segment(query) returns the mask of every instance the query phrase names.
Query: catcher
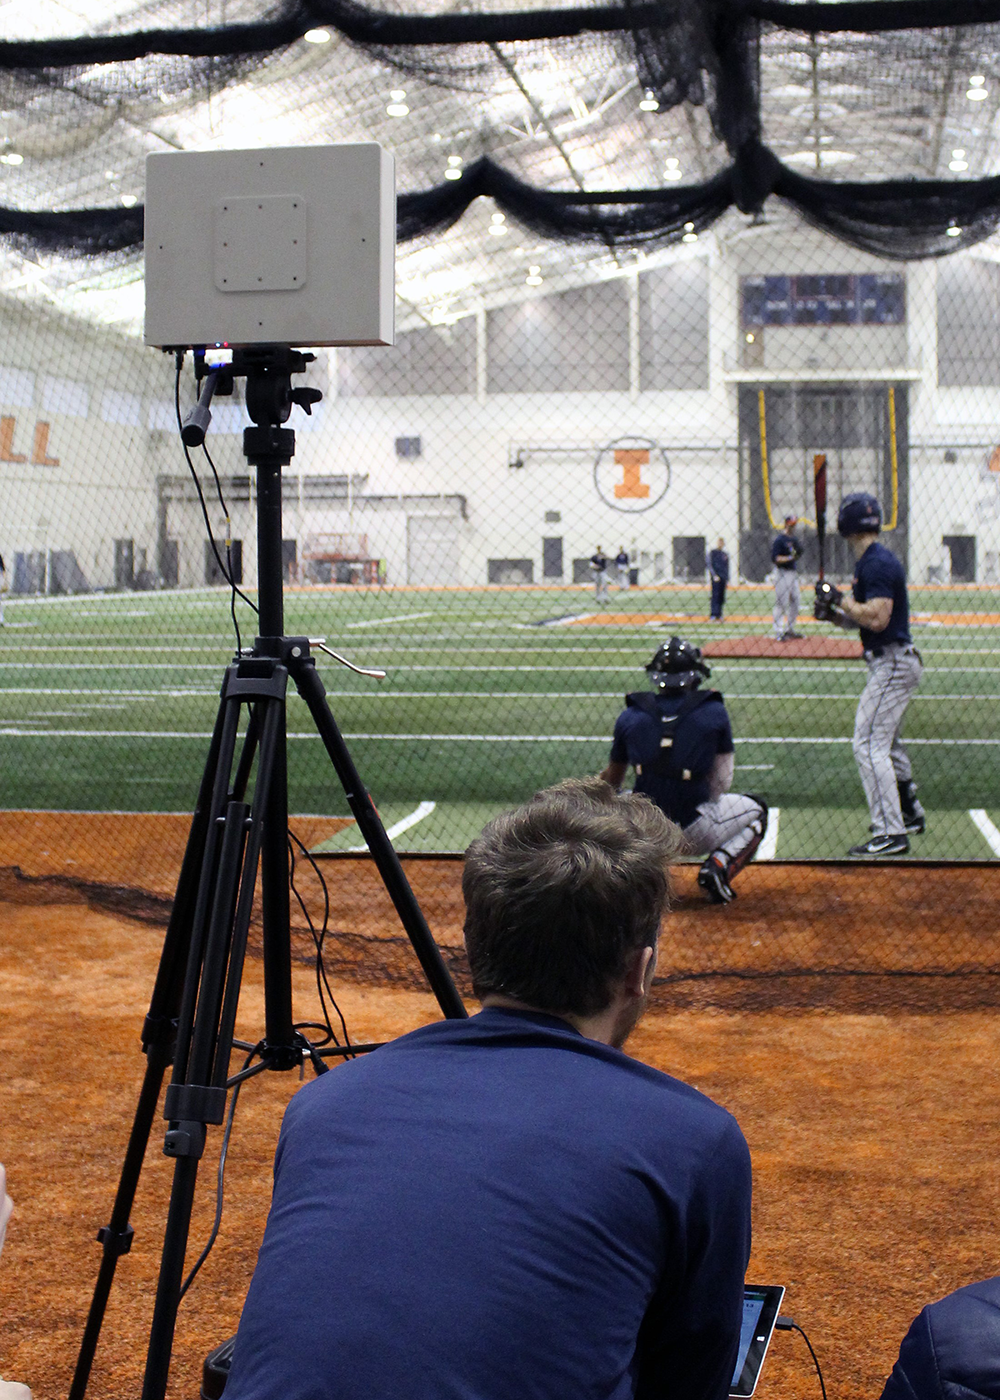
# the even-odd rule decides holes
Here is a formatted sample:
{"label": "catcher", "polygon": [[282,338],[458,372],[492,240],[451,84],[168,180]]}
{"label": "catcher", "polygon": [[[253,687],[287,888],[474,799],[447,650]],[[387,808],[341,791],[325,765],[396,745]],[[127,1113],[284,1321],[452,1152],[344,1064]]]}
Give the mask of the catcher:
{"label": "catcher", "polygon": [[688,855],[706,855],[697,882],[714,903],[728,903],[736,897],[731,881],[753,857],[767,829],[767,806],[759,797],[731,793],[735,755],[729,716],[719,691],[699,691],[701,681],[712,675],[699,648],[675,636],[660,647],[646,667],[655,689],[626,695],[626,708],[616,721],[609,765],[600,776],[618,790],[630,765],[635,769],[635,791],[648,795],[682,830]]}
{"label": "catcher", "polygon": [[856,560],[851,598],[827,581],[817,581],[814,617],[847,628],[859,628],[868,674],[856,713],[853,749],[871,817],[871,838],[849,849],[848,855],[861,857],[905,855],[909,849],[908,835],[925,831],[925,812],[917,798],[910,760],[900,737],[905,711],[922,678],[922,660],[910,636],[908,596],[903,565],[878,539],[883,519],[878,500],[868,493],[852,493],[842,499],[838,515],[838,532],[848,540]]}

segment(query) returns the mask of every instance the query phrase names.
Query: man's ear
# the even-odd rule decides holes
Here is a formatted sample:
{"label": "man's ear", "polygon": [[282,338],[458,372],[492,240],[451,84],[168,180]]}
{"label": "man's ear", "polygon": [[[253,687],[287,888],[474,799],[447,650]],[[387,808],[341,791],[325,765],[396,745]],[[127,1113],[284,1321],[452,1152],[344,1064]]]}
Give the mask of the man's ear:
{"label": "man's ear", "polygon": [[628,992],[639,998],[647,996],[651,987],[656,965],[656,946],[645,945],[635,950],[630,959],[625,978],[625,985]]}

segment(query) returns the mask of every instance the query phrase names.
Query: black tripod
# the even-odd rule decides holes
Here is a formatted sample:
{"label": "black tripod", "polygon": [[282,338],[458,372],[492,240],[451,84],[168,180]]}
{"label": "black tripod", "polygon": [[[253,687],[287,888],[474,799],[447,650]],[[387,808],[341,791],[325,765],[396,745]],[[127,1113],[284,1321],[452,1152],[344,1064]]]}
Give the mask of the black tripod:
{"label": "black tripod", "polygon": [[[251,652],[238,655],[225,672],[218,711],[143,1035],[147,1065],[109,1224],[97,1232],[104,1251],[69,1397],[83,1400],[118,1259],[130,1250],[133,1234],[129,1218],[165,1072],[174,1065],[163,1108],[168,1123],[163,1152],[176,1160],[141,1399],[164,1400],[199,1162],[205,1147],[207,1125],[223,1123],[228,1091],[261,1069],[290,1070],[308,1058],[321,1069],[320,1056],[345,1054],[345,1047],[313,1048],[292,1022],[285,692],[289,677],[306,703],[382,879],[445,1017],[465,1017],[465,1008],[329,708],[307,638],[283,636],[281,471],[294,456],[295,432],[282,426],[295,403],[308,409],[319,391],[292,387],[291,374],[301,372],[313,357],[278,345],[234,351],[232,367],[210,372],[196,360],[198,373],[209,380],[184,435],[187,442],[203,440],[212,392],[231,389],[233,375],[246,375],[246,408],[255,425],[244,430],[244,454],[257,471],[259,635]],[[260,1063],[231,1076],[235,1019],[259,865],[261,884],[265,1021]]]}

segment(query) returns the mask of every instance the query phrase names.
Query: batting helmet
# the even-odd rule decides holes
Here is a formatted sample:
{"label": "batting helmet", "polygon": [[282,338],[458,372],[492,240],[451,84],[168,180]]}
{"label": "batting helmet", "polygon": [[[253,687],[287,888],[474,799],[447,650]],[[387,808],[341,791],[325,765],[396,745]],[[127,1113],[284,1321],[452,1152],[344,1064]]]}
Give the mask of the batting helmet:
{"label": "batting helmet", "polygon": [[703,660],[701,649],[673,635],[667,643],[661,645],[645,668],[650,677],[660,690],[675,690],[692,689],[701,683],[702,678],[709,678],[712,672]]}
{"label": "batting helmet", "polygon": [[877,532],[881,529],[882,521],[881,510],[877,498],[871,494],[859,492],[850,494],[843,498],[840,505],[837,524],[839,534],[846,537],[855,534]]}

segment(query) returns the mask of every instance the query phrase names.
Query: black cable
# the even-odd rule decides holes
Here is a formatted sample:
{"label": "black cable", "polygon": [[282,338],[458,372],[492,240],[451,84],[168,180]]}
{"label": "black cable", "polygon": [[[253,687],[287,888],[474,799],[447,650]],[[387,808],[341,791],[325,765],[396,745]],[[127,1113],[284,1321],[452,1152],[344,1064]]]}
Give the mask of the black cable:
{"label": "black cable", "polygon": [[[233,1089],[226,1121],[217,1170],[216,1209],[213,1226],[206,1244],[197,1260],[191,1269],[180,1290],[178,1302],[183,1299],[200,1269],[208,1257],[217,1239],[221,1225],[224,1203],[224,1179],[229,1144],[233,1126],[236,1108],[242,1084],[237,1084]],[[263,1047],[262,1041],[250,1051],[246,1057],[242,1069],[246,1070]]]}
{"label": "black cable", "polygon": [[[330,906],[329,892],[324,875],[312,854],[296,834],[289,827],[288,834],[290,861],[290,881],[292,890],[307,922],[316,950],[315,968],[318,994],[325,1022],[323,1028],[328,1038],[320,1044],[334,1043],[339,1046],[341,1042],[333,1028],[327,1004],[327,998],[339,1020],[345,1046],[351,1047],[350,1037],[345,1018],[333,992],[325,966],[323,950],[329,928]],[[294,882],[296,860],[295,845],[310,865],[322,889],[324,901],[324,913],[321,927],[318,933],[301,895]],[[298,1030],[314,1028],[311,1023],[302,1023],[296,1026]]]}
{"label": "black cable", "polygon": [[818,1377],[822,1396],[822,1400],[827,1400],[825,1385],[819,1361],[808,1337],[804,1329],[790,1317],[779,1316],[775,1324],[776,1330],[788,1331],[795,1330],[801,1334],[810,1352]]}
{"label": "black cable", "polygon": [[[259,612],[257,605],[240,589],[236,585],[220,554],[211,523],[201,483],[187,447],[182,441],[182,449],[197,493],[210,543],[220,571],[232,589],[255,613]],[[182,418],[180,406],[180,380],[185,352],[177,350],[175,360],[176,365],[175,382],[175,411],[179,432],[182,425]],[[237,639],[239,643],[239,630],[237,626]]]}
{"label": "black cable", "polygon": [[237,652],[242,653],[241,635],[236,612],[236,585],[231,552],[232,535],[231,520],[227,504],[225,500],[219,475],[216,466],[207,446],[207,442],[203,442],[202,448],[211,470],[215,484],[218,498],[225,517],[227,534],[225,544],[230,586],[230,610],[237,641]]}

